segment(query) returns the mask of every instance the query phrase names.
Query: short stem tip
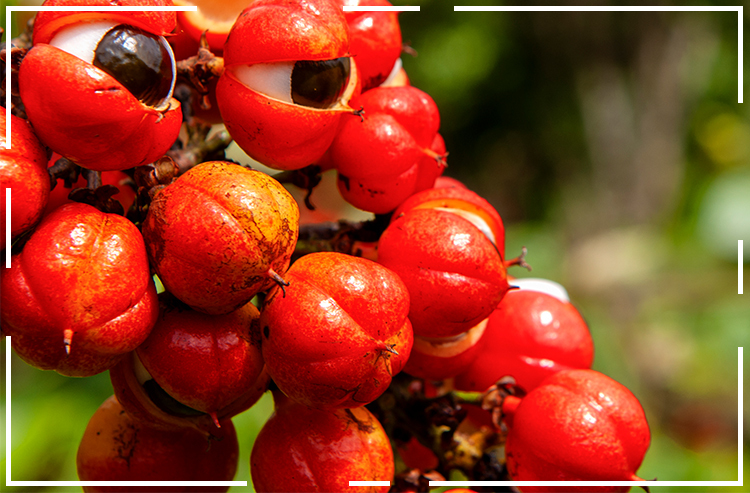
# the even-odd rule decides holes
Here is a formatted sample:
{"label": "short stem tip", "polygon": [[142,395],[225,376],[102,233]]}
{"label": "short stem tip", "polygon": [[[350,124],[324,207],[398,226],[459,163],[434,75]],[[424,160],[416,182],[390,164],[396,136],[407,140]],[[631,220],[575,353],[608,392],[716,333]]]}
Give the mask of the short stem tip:
{"label": "short stem tip", "polygon": [[213,422],[216,426],[217,428],[221,428],[221,426],[217,415],[215,411],[213,411],[208,413],[211,418]]}
{"label": "short stem tip", "polygon": [[66,355],[69,355],[71,350],[72,338],[74,333],[72,329],[65,329],[64,332],[64,345],[66,353]]}
{"label": "short stem tip", "polygon": [[289,282],[285,281],[282,277],[271,268],[268,268],[267,274],[281,289],[284,297],[286,296],[285,287],[289,286]]}

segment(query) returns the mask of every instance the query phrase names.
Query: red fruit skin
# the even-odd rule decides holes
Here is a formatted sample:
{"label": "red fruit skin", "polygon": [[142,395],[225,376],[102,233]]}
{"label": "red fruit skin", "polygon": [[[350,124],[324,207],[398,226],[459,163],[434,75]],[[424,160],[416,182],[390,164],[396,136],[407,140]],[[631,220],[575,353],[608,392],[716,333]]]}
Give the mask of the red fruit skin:
{"label": "red fruit skin", "polygon": [[444,171],[447,166],[446,162],[447,152],[445,142],[441,134],[436,133],[430,148],[439,158],[427,155],[421,157],[418,166],[418,175],[414,190],[414,194],[434,187],[437,179]]}
{"label": "red fruit skin", "polygon": [[[151,163],[163,155],[177,138],[182,119],[179,102],[172,97],[169,108],[161,112],[143,104],[115,79],[108,74],[76,57],[50,45],[37,44],[27,54],[19,72],[19,89],[29,118],[41,141],[58,153],[85,168],[101,171],[120,170]],[[56,91],[50,91],[48,87],[55,87]]]}
{"label": "red fruit skin", "polygon": [[238,17],[228,36],[224,49],[224,58],[225,66],[285,61],[335,59],[346,55],[349,47],[349,37],[347,24],[340,4],[332,0],[255,0]]}
{"label": "red fruit skin", "polygon": [[456,388],[463,390],[484,391],[505,375],[513,376],[517,384],[528,392],[538,386],[545,378],[558,371],[577,368],[590,368],[593,361],[593,342],[585,322],[574,306],[547,294],[527,289],[510,290],[490,317],[484,343],[471,366],[463,373],[457,376],[454,382]]}
{"label": "red fruit skin", "polygon": [[503,258],[505,258],[505,236],[504,225],[500,215],[488,201],[472,191],[465,188],[454,187],[433,188],[422,191],[413,195],[403,202],[395,211],[393,217],[397,217],[413,209],[445,209],[468,213],[478,216],[487,226],[494,237],[494,243]]}
{"label": "red fruit skin", "polygon": [[[91,206],[76,203],[62,206],[43,220],[21,252],[12,258],[11,268],[2,270],[0,283],[2,287],[0,314],[5,334],[13,336],[13,346],[24,360],[41,369],[51,369],[68,376],[89,376],[105,370],[114,365],[121,356],[134,349],[146,339],[157,317],[158,305],[154,284],[149,271],[143,239],[135,226],[123,217],[100,212]],[[69,354],[65,353],[64,330],[73,331]]]}
{"label": "red fruit skin", "polygon": [[467,187],[461,182],[457,179],[445,176],[439,176],[435,181],[434,188],[462,188],[466,189]]}
{"label": "red fruit skin", "polygon": [[[638,480],[636,473],[650,444],[650,433],[645,414],[638,400],[627,388],[603,374],[589,369],[561,371],[551,376],[520,400],[514,412],[511,406],[504,406],[504,412],[512,411],[506,445],[507,467],[512,480],[523,481],[554,480],[621,481]],[[523,486],[522,492],[575,491],[592,491],[586,487],[556,488]],[[624,492],[629,490],[628,486],[615,487],[597,487],[595,491]]]}
{"label": "red fruit skin", "polygon": [[415,336],[414,343],[408,362],[404,368],[404,372],[415,377],[433,381],[440,381],[460,374],[470,367],[485,344],[484,335],[488,320],[484,320],[468,331],[454,337],[444,338],[426,338]]}
{"label": "red fruit skin", "polygon": [[340,102],[328,109],[318,109],[284,102],[257,92],[241,83],[234,73],[235,66],[285,61],[312,60],[327,60],[347,56],[349,44],[348,28],[340,5],[335,0],[260,0],[254,2],[240,14],[228,36],[224,49],[225,72],[218,81],[216,94],[221,115],[228,130],[239,146],[254,159],[272,168],[289,170],[302,168],[319,160],[330,145],[343,114],[352,112],[347,103],[357,83],[357,67],[353,62],[349,84]]}
{"label": "red fruit skin", "polygon": [[[151,428],[128,415],[113,395],[104,402],[91,418],[82,438],[77,455],[77,468],[80,481],[231,481],[235,476],[239,455],[239,450],[236,433],[231,420],[224,420],[214,440],[208,440],[205,436],[190,428],[173,431],[165,431]],[[230,487],[183,486],[177,487],[153,486],[83,486],[85,493],[115,492],[226,492]]]}
{"label": "red fruit skin", "polygon": [[[324,154],[333,140],[340,121],[343,114],[353,112],[348,106],[324,110],[288,103],[274,99],[253,90],[241,83],[234,74],[231,67],[227,68],[217,83],[216,96],[220,112],[228,131],[246,153],[254,159],[271,168],[286,170],[299,169],[318,161]],[[354,77],[356,65],[352,64]]]}
{"label": "red fruit skin", "polygon": [[[110,369],[110,378],[116,397],[126,411],[138,421],[157,429],[171,431],[182,429],[187,427],[198,431],[207,437],[216,433],[217,429],[211,417],[207,413],[195,416],[180,416],[168,413],[157,406],[149,397],[143,386],[139,382],[135,370],[136,352],[134,351],[124,357],[117,365]],[[216,411],[217,419],[222,420],[230,418],[252,407],[267,390],[270,379],[264,367],[262,372],[250,388],[236,400],[224,408]]]}
{"label": "red fruit skin", "polygon": [[[94,20],[110,19],[114,22],[131,25],[160,36],[168,35],[174,30],[176,23],[176,12],[137,11],[119,12],[62,12],[40,11],[35,18],[33,36],[33,43],[48,43],[60,29],[75,23]],[[104,0],[46,0],[42,6],[47,7],[62,6],[79,7],[112,6],[111,2]],[[125,7],[148,7],[173,6],[172,0],[118,0],[117,5]]]}
{"label": "red fruit skin", "polygon": [[[179,102],[173,97],[165,110],[158,110],[142,103],[112,76],[75,56],[47,44],[59,30],[72,24],[93,19],[107,19],[137,26],[154,34],[162,35],[171,32],[175,25],[175,12],[40,12],[35,24],[34,45],[24,58],[19,71],[19,89],[28,117],[41,141],[58,153],[85,168],[101,171],[125,169],[153,162],[167,151],[177,138],[182,119]],[[86,1],[46,1],[47,6],[61,5],[74,6],[111,5],[103,0]],[[171,1],[122,1],[120,5],[172,5]]]}
{"label": "red fruit skin", "polygon": [[250,462],[253,485],[257,492],[389,492],[390,486],[350,486],[348,481],[392,481],[394,473],[393,453],[387,435],[375,417],[364,407],[331,411],[313,409],[295,402],[275,392],[276,409],[274,413],[261,430],[253,446]]}
{"label": "red fruit skin", "polygon": [[411,302],[409,317],[413,325],[415,335],[423,337],[453,337],[471,328],[489,316],[508,290],[505,265],[495,245],[477,228],[469,221],[458,215],[436,209],[412,209],[394,220],[380,238],[378,249],[378,262],[395,272],[403,281],[409,291]]}
{"label": "red fruit skin", "polygon": [[[340,173],[349,177],[368,178],[401,173],[414,164],[433,143],[440,124],[438,109],[431,97],[422,91],[411,86],[403,87],[378,87],[365,92],[357,100],[352,102],[355,107],[362,105],[365,111],[363,123],[357,116],[346,117],[330,149],[331,157]],[[384,166],[388,166],[388,172],[384,173],[379,170]],[[398,160],[398,164],[392,164],[393,160]]]}
{"label": "red fruit skin", "polygon": [[[362,83],[362,91],[377,87],[386,80],[402,51],[402,37],[397,12],[363,12],[351,11],[344,14],[349,27],[350,43],[350,52],[357,62],[360,72],[360,79]],[[341,0],[343,6],[393,6],[386,0]]]}
{"label": "red fruit skin", "polygon": [[194,167],[155,196],[143,225],[143,232],[152,265],[167,290],[192,308],[210,314],[228,313],[246,304],[259,292],[269,289],[274,282],[269,276],[269,268],[281,275],[286,271],[297,240],[299,209],[291,195],[276,181],[264,173],[225,162],[207,162]]}
{"label": "red fruit skin", "polygon": [[[361,104],[365,111],[364,122],[349,116],[344,119],[329,150],[329,159],[338,171],[338,187],[345,200],[360,209],[376,213],[390,212],[417,190],[429,186],[431,170],[438,174],[440,169],[433,157],[432,147],[444,144],[441,139],[435,140],[439,126],[439,113],[433,100],[425,93],[411,86],[403,87],[379,87],[366,92],[352,103],[355,107]],[[426,158],[432,161],[425,169],[423,161]]]}
{"label": "red fruit skin", "polygon": [[[11,188],[11,234],[12,238],[29,229],[38,221],[48,200],[50,189],[49,177],[46,171],[46,150],[39,141],[27,121],[11,115],[11,149],[5,149],[6,116],[4,111],[0,117],[0,190],[4,192],[6,188]],[[0,250],[5,250],[6,202],[4,197],[0,206],[0,226],[4,234],[0,241]]]}
{"label": "red fruit skin", "polygon": [[215,413],[232,403],[250,389],[259,377],[264,365],[260,348],[260,336],[258,324],[259,311],[250,303],[228,314],[211,316],[197,312],[182,304],[168,293],[161,293],[160,298],[160,309],[159,318],[148,338],[136,350],[141,362],[157,383],[169,394],[181,403],[205,413]]}
{"label": "red fruit skin", "polygon": [[[278,287],[271,291],[262,310],[260,322],[263,339],[262,352],[271,378],[287,396],[308,406],[325,409],[358,407],[373,401],[389,386],[392,376],[400,372],[409,356],[413,341],[411,325],[408,319],[409,297],[406,288],[396,274],[369,260],[337,253],[322,252],[303,256],[292,265],[285,278],[290,283],[284,295]],[[392,348],[397,354],[390,352],[386,348]]]}

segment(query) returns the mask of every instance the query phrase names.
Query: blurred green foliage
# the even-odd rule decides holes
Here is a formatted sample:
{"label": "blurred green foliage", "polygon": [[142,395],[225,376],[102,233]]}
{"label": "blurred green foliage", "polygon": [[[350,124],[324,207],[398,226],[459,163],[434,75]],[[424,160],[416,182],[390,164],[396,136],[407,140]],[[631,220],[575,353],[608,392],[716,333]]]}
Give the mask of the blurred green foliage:
{"label": "blurred green foliage", "polygon": [[[595,367],[628,386],[643,402],[652,430],[652,444],[639,475],[662,480],[735,480],[737,476],[737,348],[750,341],[750,294],[737,295],[737,240],[745,240],[745,263],[750,262],[750,109],[738,103],[738,32],[735,12],[607,13],[458,13],[449,1],[420,1],[421,11],[400,14],[404,39],[418,54],[402,56],[412,84],[430,94],[441,110],[441,130],[450,153],[447,175],[458,178],[496,206],[506,222],[508,258],[528,247],[531,274],[515,268],[511,275],[543,277],[562,282],[589,323],[596,347]],[[75,480],[75,450],[90,415],[112,393],[107,374],[85,379],[71,379],[33,369],[13,357],[12,479],[16,480]],[[267,395],[256,407],[234,419],[242,445],[238,480],[249,480],[248,463],[251,443],[273,407]],[[746,472],[749,468],[747,430],[744,438]],[[717,491],[742,491],[738,488],[713,488]],[[745,401],[745,423],[750,408]],[[5,454],[0,465],[5,475]],[[496,2],[470,2],[487,6]]]}

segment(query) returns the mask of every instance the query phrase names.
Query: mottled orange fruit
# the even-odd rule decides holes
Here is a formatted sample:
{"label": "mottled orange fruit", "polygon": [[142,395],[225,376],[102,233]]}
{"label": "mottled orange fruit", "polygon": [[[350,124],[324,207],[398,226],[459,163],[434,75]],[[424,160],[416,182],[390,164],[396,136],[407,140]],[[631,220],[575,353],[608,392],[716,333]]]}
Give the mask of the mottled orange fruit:
{"label": "mottled orange fruit", "polygon": [[266,174],[231,163],[214,161],[203,163],[191,169],[155,196],[143,225],[143,232],[152,265],[167,290],[194,309],[211,314],[224,314],[243,306],[259,292],[267,290],[274,284],[273,274],[283,275],[288,268],[298,235],[299,208],[291,195],[275,180]]}

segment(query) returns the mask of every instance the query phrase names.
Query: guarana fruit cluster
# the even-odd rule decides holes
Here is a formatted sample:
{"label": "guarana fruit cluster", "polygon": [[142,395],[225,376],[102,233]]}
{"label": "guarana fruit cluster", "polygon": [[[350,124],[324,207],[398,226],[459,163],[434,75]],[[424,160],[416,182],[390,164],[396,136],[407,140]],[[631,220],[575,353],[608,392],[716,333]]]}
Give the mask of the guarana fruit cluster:
{"label": "guarana fruit cluster", "polygon": [[[649,428],[638,400],[622,385],[590,368],[594,354],[589,329],[561,286],[549,281],[508,277],[508,268],[524,261],[506,258],[504,222],[490,203],[454,180],[441,177],[447,157],[437,106],[430,96],[411,85],[400,63],[402,40],[396,12],[344,12],[342,6],[389,6],[387,0],[262,0],[214,3],[183,0],[178,5],[198,5],[198,13],[150,12],[40,12],[34,21],[32,45],[18,50],[12,121],[0,116],[0,140],[12,123],[12,149],[0,149],[0,185],[12,189],[12,265],[1,271],[0,318],[17,356],[38,368],[80,378],[109,371],[115,392],[92,417],[77,453],[80,480],[232,480],[237,466],[239,444],[230,418],[250,408],[267,391],[273,391],[275,411],[251,446],[251,480],[257,491],[388,491],[391,487],[349,487],[349,480],[390,481],[396,491],[430,491],[427,481],[459,468],[469,479],[560,480],[633,480],[650,442]],[[368,239],[350,237],[340,228],[319,251],[300,253],[299,205],[275,177],[219,157],[186,164],[171,158],[186,155],[184,132],[211,121],[223,123],[233,139],[250,157],[285,174],[308,177],[334,169],[342,198],[358,208],[375,214]],[[46,7],[111,5],[99,0],[47,0]],[[170,0],[121,0],[121,6],[167,6]],[[596,491],[626,491],[629,487],[600,487]],[[460,452],[474,442],[474,455]]]}

